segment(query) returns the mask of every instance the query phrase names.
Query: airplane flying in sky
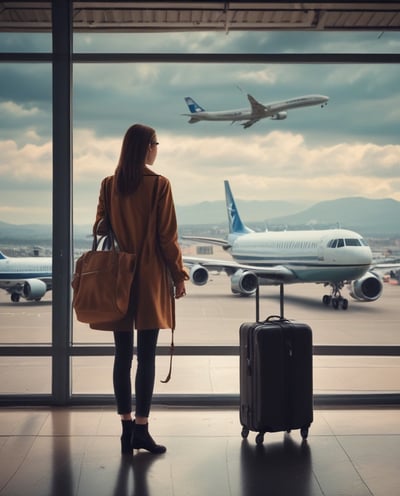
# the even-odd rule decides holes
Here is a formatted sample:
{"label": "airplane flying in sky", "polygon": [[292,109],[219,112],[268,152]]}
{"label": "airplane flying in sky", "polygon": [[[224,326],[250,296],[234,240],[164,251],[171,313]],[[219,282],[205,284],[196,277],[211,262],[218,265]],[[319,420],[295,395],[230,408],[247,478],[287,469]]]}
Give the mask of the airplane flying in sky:
{"label": "airplane flying in sky", "polygon": [[325,294],[322,300],[325,305],[331,305],[335,308],[347,309],[349,301],[340,294],[345,284],[349,285],[350,294],[355,300],[370,301],[377,300],[381,295],[383,286],[381,278],[370,270],[372,262],[372,252],[362,236],[350,230],[336,229],[268,232],[254,232],[242,222],[228,181],[225,181],[225,192],[229,226],[229,234],[227,240],[192,236],[183,236],[182,238],[221,246],[231,254],[233,261],[184,256],[184,263],[190,270],[190,280],[197,285],[205,285],[208,280],[208,270],[224,271],[231,277],[231,289],[234,294],[249,295],[255,292],[257,285],[269,285],[297,283],[320,283],[331,288],[330,294]]}
{"label": "airplane flying in sky", "polygon": [[6,290],[11,296],[12,302],[18,302],[21,297],[30,300],[38,301],[44,296],[47,291],[52,289],[52,257],[6,257],[0,250],[0,289]]}
{"label": "airplane flying in sky", "polygon": [[233,123],[239,121],[246,121],[241,124],[245,129],[251,126],[263,118],[269,118],[273,120],[282,120],[287,118],[287,110],[303,107],[317,105],[323,107],[327,105],[329,97],[321,95],[309,95],[271,103],[265,105],[259,102],[252,96],[248,93],[247,97],[250,103],[250,108],[233,110],[219,111],[207,111],[203,108],[190,97],[185,97],[185,101],[191,113],[182,115],[191,117],[188,122],[192,124],[202,121],[230,121]]}

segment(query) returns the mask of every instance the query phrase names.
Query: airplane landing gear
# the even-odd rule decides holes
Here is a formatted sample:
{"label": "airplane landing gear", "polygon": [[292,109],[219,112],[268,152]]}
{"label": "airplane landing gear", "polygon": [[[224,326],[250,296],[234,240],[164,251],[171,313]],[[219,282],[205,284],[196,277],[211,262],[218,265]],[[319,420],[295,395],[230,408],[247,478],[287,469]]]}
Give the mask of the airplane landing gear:
{"label": "airplane landing gear", "polygon": [[332,288],[332,292],[331,295],[324,295],[322,299],[323,303],[327,306],[331,304],[334,309],[339,309],[340,307],[344,310],[347,310],[348,306],[348,300],[342,297],[340,291],[343,287],[343,283],[338,283],[336,284],[331,284]]}
{"label": "airplane landing gear", "polygon": [[19,294],[14,292],[14,293],[11,294],[11,301],[15,303],[18,303],[20,300],[20,296]]}

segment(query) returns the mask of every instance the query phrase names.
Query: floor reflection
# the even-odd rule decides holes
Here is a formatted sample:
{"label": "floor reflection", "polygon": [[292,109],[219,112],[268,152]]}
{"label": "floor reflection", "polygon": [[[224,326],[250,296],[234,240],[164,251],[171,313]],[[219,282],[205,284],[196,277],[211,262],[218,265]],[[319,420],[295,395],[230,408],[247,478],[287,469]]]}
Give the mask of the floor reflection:
{"label": "floor reflection", "polygon": [[114,409],[104,410],[78,408],[45,410],[47,409],[0,409],[0,496],[159,496],[312,496],[335,495],[358,496],[399,496],[400,420],[399,409],[355,410],[316,410],[313,425],[308,440],[303,442],[297,429],[289,433],[266,433],[263,445],[256,445],[254,432],[246,439],[241,438],[237,410],[175,409],[155,410],[153,419],[158,439],[169,448],[165,455],[155,456],[144,451],[135,451],[134,456],[120,456],[120,430]]}
{"label": "floor reflection", "polygon": [[285,434],[281,442],[268,442],[266,437],[266,442],[260,446],[243,439],[240,455],[241,487],[243,496],[254,496],[271,494],[275,496],[284,495],[309,496],[312,483],[312,471],[311,450],[307,441],[297,442],[291,434]]}
{"label": "floor reflection", "polygon": [[150,453],[139,451],[132,456],[126,455],[121,457],[121,461],[119,469],[113,494],[113,496],[149,496],[151,495],[148,482],[150,468],[154,462],[160,459],[160,458]]}

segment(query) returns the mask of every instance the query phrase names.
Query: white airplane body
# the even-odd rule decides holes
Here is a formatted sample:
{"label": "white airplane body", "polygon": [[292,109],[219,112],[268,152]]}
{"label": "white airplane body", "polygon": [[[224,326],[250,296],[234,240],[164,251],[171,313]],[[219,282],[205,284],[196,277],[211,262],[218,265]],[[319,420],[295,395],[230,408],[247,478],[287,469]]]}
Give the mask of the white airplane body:
{"label": "white airplane body", "polygon": [[242,124],[243,128],[248,128],[261,119],[265,118],[269,118],[273,120],[282,120],[287,118],[287,110],[309,106],[319,105],[322,107],[328,104],[329,97],[322,95],[307,95],[283,101],[275,102],[265,105],[259,102],[249,94],[247,96],[250,103],[250,108],[224,111],[207,111],[194,100],[190,97],[185,97],[185,101],[191,113],[182,115],[191,117],[188,122],[192,124],[202,121],[230,121],[233,123],[239,121],[247,121]]}
{"label": "white airplane body", "polygon": [[6,290],[11,296],[12,302],[18,302],[21,297],[30,300],[38,301],[44,296],[47,291],[52,289],[52,257],[6,257],[0,250],[0,289]]}
{"label": "white airplane body", "polygon": [[344,229],[311,230],[257,233],[251,230],[241,221],[228,181],[225,181],[226,202],[229,221],[229,233],[227,241],[212,238],[185,236],[183,238],[201,242],[213,243],[221,246],[231,254],[233,260],[229,261],[185,256],[184,263],[190,270],[190,278],[194,284],[203,285],[208,281],[208,270],[222,270],[231,276],[231,288],[233,293],[248,295],[254,293],[257,284],[266,285],[285,283],[321,283],[332,288],[331,295],[324,295],[323,302],[337,308],[341,305],[344,310],[348,307],[348,300],[342,297],[340,292],[346,283],[350,285],[350,295],[357,300],[373,301],[379,298],[382,292],[383,285],[380,277],[370,271],[372,260],[372,251],[359,233]]}

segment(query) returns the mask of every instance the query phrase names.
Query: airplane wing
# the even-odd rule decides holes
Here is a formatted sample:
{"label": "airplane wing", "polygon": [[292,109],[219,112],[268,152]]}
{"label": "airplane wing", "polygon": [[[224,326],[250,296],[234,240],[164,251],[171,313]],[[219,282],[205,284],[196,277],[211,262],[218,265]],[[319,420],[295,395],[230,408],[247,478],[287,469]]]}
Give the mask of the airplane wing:
{"label": "airplane wing", "polygon": [[197,264],[210,270],[225,271],[229,276],[240,270],[252,272],[260,278],[279,283],[283,282],[288,283],[294,282],[297,278],[293,272],[284,266],[280,265],[269,267],[262,267],[240,264],[234,261],[226,260],[221,260],[193,257],[187,256],[183,256],[184,265],[189,269]]}
{"label": "airplane wing", "polygon": [[268,110],[268,107],[265,106],[256,100],[252,95],[248,94],[247,96],[251,106],[253,116],[254,115],[260,115],[265,116],[265,110]]}
{"label": "airplane wing", "polygon": [[373,263],[370,268],[370,271],[375,273],[381,277],[382,278],[387,274],[393,274],[395,275],[400,272],[400,263],[396,261],[392,261],[394,262],[381,262]]}
{"label": "airplane wing", "polygon": [[261,118],[266,117],[265,111],[269,108],[265,106],[256,100],[252,95],[248,94],[247,96],[250,103],[251,107],[252,118],[242,124],[243,128],[246,129],[248,128],[260,120]]}
{"label": "airplane wing", "polygon": [[241,124],[245,130],[251,126],[260,120],[260,119],[256,118],[258,119],[253,119],[249,120],[242,124]]}
{"label": "airplane wing", "polygon": [[193,236],[188,235],[185,235],[181,236],[181,239],[185,239],[194,241],[202,243],[206,243],[213,244],[219,246],[220,246],[225,249],[230,248],[230,244],[225,240],[216,238],[209,237]]}

